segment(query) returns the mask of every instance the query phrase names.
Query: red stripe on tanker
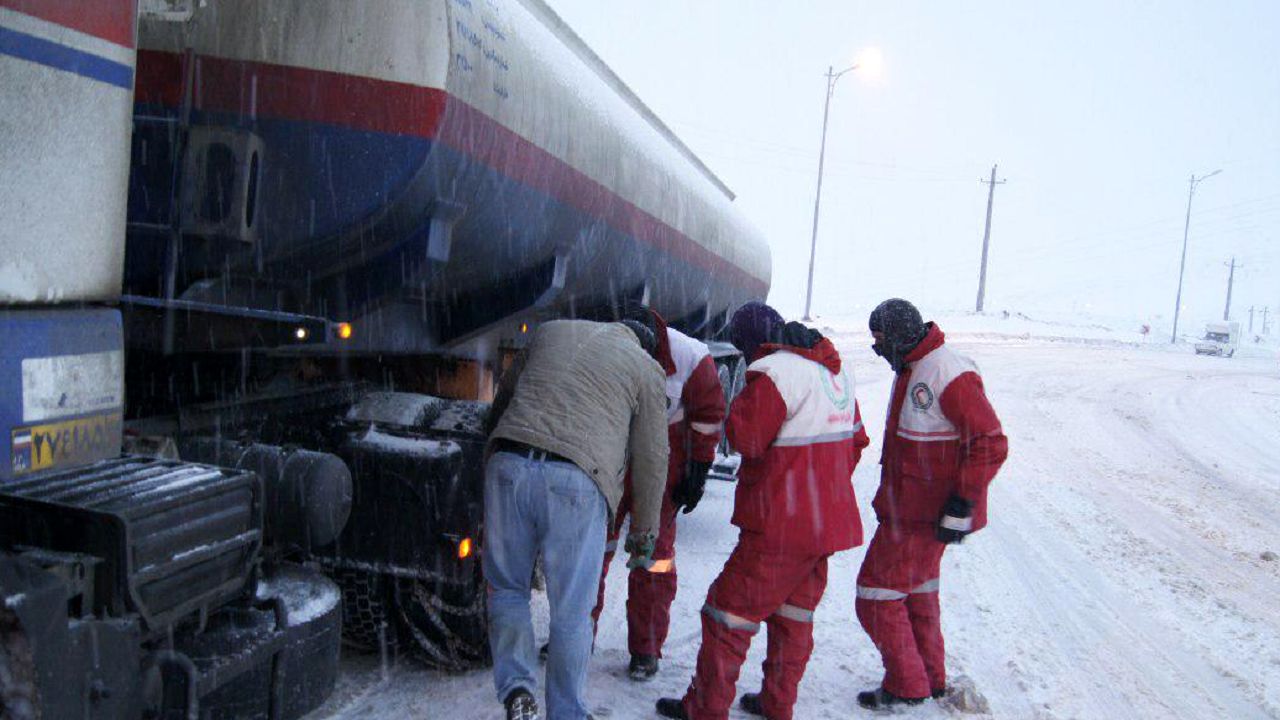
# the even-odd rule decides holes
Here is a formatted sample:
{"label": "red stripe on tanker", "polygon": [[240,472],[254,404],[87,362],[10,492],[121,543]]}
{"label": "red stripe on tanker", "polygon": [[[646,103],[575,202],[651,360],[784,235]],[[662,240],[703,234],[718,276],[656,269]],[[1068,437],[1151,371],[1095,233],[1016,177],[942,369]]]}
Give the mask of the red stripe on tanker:
{"label": "red stripe on tanker", "polygon": [[[203,56],[195,56],[193,109],[233,113],[246,117],[282,118],[329,124],[382,133],[410,135],[430,139],[435,138],[448,95],[439,89],[315,69]],[[181,103],[187,58],[176,53],[140,49],[136,101],[174,107]]]}
{"label": "red stripe on tanker", "polygon": [[106,40],[120,46],[134,48],[136,0],[0,0],[0,6]]}
{"label": "red stripe on tanker", "polygon": [[[767,285],[541,148],[517,135],[475,108],[439,89],[312,69],[197,56],[192,109],[233,113],[249,117],[285,118],[438,140],[533,188],[541,190],[593,216],[608,220],[613,227],[655,248],[711,272],[728,274],[740,285],[764,296]],[[181,101],[185,57],[175,53],[140,50],[136,100],[176,107]],[[449,120],[441,127],[446,105],[449,109]]]}

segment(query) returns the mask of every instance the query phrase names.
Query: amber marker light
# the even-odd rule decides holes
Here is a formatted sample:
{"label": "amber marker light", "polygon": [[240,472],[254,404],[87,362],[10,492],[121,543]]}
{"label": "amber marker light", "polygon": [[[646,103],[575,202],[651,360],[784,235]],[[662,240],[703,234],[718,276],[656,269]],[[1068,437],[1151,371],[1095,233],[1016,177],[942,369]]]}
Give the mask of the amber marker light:
{"label": "amber marker light", "polygon": [[467,559],[472,553],[473,546],[470,538],[465,537],[458,543],[457,552],[458,559]]}
{"label": "amber marker light", "polygon": [[522,323],[520,326],[520,332],[521,334],[525,334],[527,333],[529,328],[528,323]]}
{"label": "amber marker light", "polygon": [[337,337],[342,340],[348,340],[352,338],[353,334],[353,326],[347,322],[340,322],[337,326]]}

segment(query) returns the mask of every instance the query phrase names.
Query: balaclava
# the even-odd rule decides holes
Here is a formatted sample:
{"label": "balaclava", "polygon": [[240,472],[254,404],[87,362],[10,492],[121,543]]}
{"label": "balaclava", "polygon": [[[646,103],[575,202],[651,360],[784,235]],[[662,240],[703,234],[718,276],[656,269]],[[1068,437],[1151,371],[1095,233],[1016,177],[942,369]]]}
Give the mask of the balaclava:
{"label": "balaclava", "polygon": [[874,309],[869,318],[869,329],[874,333],[880,333],[883,337],[872,345],[873,351],[887,361],[895,372],[901,372],[905,366],[905,358],[927,335],[928,329],[916,307],[906,300],[895,298],[882,302]]}

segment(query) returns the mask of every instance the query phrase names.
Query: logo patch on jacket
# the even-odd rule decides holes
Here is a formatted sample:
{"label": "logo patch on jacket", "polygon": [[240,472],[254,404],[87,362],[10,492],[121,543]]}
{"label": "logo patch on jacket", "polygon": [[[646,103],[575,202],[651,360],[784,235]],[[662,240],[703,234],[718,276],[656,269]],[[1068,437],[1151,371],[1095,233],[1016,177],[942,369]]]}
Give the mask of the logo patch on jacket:
{"label": "logo patch on jacket", "polygon": [[934,394],[926,383],[921,382],[912,387],[910,393],[911,402],[916,409],[920,411],[928,410],[933,404],[935,400]]}
{"label": "logo patch on jacket", "polygon": [[845,410],[849,408],[851,399],[849,384],[843,374],[839,376],[834,376],[823,367],[819,367],[818,372],[825,392],[829,400],[840,410]]}

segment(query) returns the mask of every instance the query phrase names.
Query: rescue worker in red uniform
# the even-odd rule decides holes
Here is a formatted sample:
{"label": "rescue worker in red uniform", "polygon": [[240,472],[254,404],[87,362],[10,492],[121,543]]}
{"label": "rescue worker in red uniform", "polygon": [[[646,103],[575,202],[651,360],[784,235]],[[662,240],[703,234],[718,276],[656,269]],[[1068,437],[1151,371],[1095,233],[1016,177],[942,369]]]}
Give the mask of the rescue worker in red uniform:
{"label": "rescue worker in red uniform", "polygon": [[939,698],[946,694],[945,652],[940,623],[939,568],[944,549],[985,526],[987,517],[987,488],[1007,456],[1007,440],[988,400],[975,363],[945,346],[943,331],[933,323],[924,323],[918,310],[906,300],[890,299],[876,307],[868,323],[875,339],[873,350],[887,361],[896,374],[883,439],[881,485],[872,503],[879,522],[858,576],[856,610],[860,622],[882,655],[885,672],[881,687],[858,694],[859,705],[870,708],[919,703],[930,697]]}
{"label": "rescue worker in red uniform", "polygon": [[852,378],[829,339],[798,323],[786,323],[771,307],[754,301],[737,310],[731,323],[731,339],[749,361],[745,387],[732,404],[725,429],[730,443],[742,456],[732,522],[740,528],[739,542],[709,590],[702,612],[702,638],[695,675],[683,699],[661,698],[656,707],[663,717],[699,720],[724,720],[732,704],[741,665],[762,621],[767,627],[767,650],[762,691],[742,696],[742,709],[775,720],[791,720],[798,686],[813,648],[813,615],[826,587],[828,556],[862,543],[861,523],[852,484],[853,471],[868,440],[862,426]]}
{"label": "rescue worker in red uniform", "polygon": [[[677,575],[675,561],[676,522],[679,510],[689,513],[699,504],[721,435],[726,408],[723,390],[713,358],[705,344],[667,326],[664,320],[653,310],[641,309],[639,319],[649,324],[658,341],[655,358],[665,371],[669,452],[667,488],[661,509],[659,530],[650,568],[634,567],[629,573],[627,602],[628,646],[631,655],[628,677],[637,681],[649,680],[658,672],[662,649],[668,633],[671,607],[677,591]],[[605,582],[631,502],[628,482],[606,547],[597,603],[592,614],[597,625],[604,605]]]}

